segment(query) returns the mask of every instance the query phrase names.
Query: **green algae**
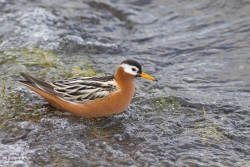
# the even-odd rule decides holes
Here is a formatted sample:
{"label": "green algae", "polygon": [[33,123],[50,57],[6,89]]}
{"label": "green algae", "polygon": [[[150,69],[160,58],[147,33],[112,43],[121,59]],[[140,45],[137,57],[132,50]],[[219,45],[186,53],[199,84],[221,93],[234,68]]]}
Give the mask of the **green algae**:
{"label": "green algae", "polygon": [[217,141],[217,142],[222,140],[223,133],[219,132],[216,128],[216,127],[212,125],[213,126],[208,126],[200,128],[197,129],[197,130],[201,135],[202,139],[202,143],[205,144],[208,142],[206,141]]}
{"label": "green algae", "polygon": [[[199,124],[194,127],[195,130],[196,128],[196,132],[202,137],[202,144],[208,144],[208,141],[215,141],[219,142],[221,141],[223,136],[224,136],[223,133],[217,130],[217,127],[222,125],[222,123],[218,122],[209,123],[209,124],[208,126],[206,122],[202,123],[204,124]],[[206,120],[205,118],[204,120]]]}
{"label": "green algae", "polygon": [[8,119],[1,118],[0,121],[0,129],[4,128],[6,126],[7,120]]}
{"label": "green algae", "polygon": [[51,51],[45,51],[41,49],[35,48],[30,49],[26,48],[21,48],[23,49],[11,49],[4,51],[3,50],[0,54],[0,66],[4,64],[13,64],[24,65],[29,70],[32,66],[32,70],[33,72],[35,68],[35,71],[40,73],[42,78],[46,78],[46,77],[49,73],[53,73],[54,75],[53,79],[67,78],[71,77],[82,76],[92,76],[97,75],[95,71],[88,61],[87,61],[83,59],[84,64],[83,66],[84,70],[81,70],[81,68],[77,66],[73,66],[70,68],[65,68],[60,60],[57,55],[56,55]]}
{"label": "green algae", "polygon": [[158,98],[154,100],[154,102],[157,107],[159,111],[164,111],[164,109],[173,110],[177,109],[180,105],[177,98],[175,97],[158,97]]}
{"label": "green algae", "polygon": [[15,64],[13,63],[20,64],[27,66],[27,67],[34,66],[50,67],[55,66],[59,63],[57,60],[56,56],[51,52],[47,52],[40,49],[35,48],[31,49],[25,48],[21,48],[23,49],[10,49],[3,52],[2,53],[4,56],[1,58],[0,65],[8,63]]}
{"label": "green algae", "polygon": [[166,106],[170,106],[176,109],[177,108],[179,107],[179,103],[177,98],[175,97],[168,97],[170,98],[165,99],[167,98],[161,98],[161,100],[160,100],[163,105]]}
{"label": "green algae", "polygon": [[1,98],[4,98],[6,91],[6,85],[2,80],[0,76],[0,81],[1,89],[0,87],[1,91]]}
{"label": "green algae", "polygon": [[59,65],[60,63],[60,62],[57,58],[53,52],[46,52],[40,49],[34,48],[35,49],[31,49],[23,48],[25,49],[21,49],[20,52],[20,53],[25,56],[20,58],[22,59],[18,59],[18,62],[20,62],[27,66],[36,66],[51,67],[55,67]]}
{"label": "green algae", "polygon": [[164,113],[165,112],[174,112],[180,107],[179,100],[178,98],[172,96],[166,97],[162,96],[160,97],[154,98],[141,101],[144,98],[140,97],[136,97],[134,98],[132,103],[137,103],[139,107],[139,108],[145,112],[149,113],[155,111]]}
{"label": "green algae", "polygon": [[32,71],[40,72],[38,73],[41,74],[41,78],[44,78],[51,73],[56,74],[56,76],[52,77],[55,79],[64,78],[64,79],[72,77],[83,76],[93,76],[97,75],[96,71],[92,67],[89,62],[83,59],[81,61],[85,62],[82,68],[85,70],[81,70],[81,67],[75,66],[73,66],[69,68],[65,68],[60,60],[57,55],[56,55],[51,51],[48,52],[41,49],[35,48],[31,49],[25,48],[21,48],[23,49],[16,49],[8,50],[0,52],[0,66],[4,64],[13,64],[13,67],[15,64],[24,65],[27,69],[31,69],[29,68],[33,66]]}
{"label": "green algae", "polygon": [[[25,104],[23,98],[17,91],[11,90],[10,92],[6,92],[4,96],[3,95],[0,102],[1,114],[0,112],[1,117],[0,124],[0,129],[1,129],[5,126],[7,121],[14,120],[20,120],[36,121],[40,120],[41,117],[39,113],[35,112],[25,111],[25,109],[27,106],[26,102]],[[34,109],[37,109],[37,105],[36,108]],[[9,86],[8,89],[9,91]]]}
{"label": "green algae", "polygon": [[94,136],[96,136],[94,137],[102,140],[108,140],[109,134],[108,132],[107,132],[103,129],[96,128],[95,126],[92,126],[91,130],[91,134]]}

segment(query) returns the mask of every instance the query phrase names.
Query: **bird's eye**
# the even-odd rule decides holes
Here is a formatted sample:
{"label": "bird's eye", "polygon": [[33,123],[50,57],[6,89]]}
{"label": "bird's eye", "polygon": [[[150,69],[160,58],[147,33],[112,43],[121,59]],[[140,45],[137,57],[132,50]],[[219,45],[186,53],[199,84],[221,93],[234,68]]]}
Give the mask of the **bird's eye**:
{"label": "bird's eye", "polygon": [[136,69],[134,68],[132,68],[132,71],[136,71]]}

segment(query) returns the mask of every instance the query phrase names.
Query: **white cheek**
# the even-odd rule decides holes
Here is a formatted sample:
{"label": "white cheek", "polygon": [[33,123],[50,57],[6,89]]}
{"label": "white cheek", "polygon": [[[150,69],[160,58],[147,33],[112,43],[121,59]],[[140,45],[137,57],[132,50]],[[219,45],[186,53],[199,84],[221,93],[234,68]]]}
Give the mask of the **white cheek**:
{"label": "white cheek", "polygon": [[129,64],[122,64],[121,66],[123,67],[125,72],[133,75],[137,75],[136,71],[132,71],[132,68],[136,68],[136,67],[128,65]]}

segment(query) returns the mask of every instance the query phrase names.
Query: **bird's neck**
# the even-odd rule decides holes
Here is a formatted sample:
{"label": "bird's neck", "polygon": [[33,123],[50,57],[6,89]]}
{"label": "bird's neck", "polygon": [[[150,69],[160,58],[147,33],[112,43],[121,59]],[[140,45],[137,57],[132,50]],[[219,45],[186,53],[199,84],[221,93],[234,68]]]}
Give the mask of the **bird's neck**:
{"label": "bird's neck", "polygon": [[124,71],[123,67],[118,67],[117,69],[114,78],[115,76],[115,81],[116,81],[121,90],[127,91],[131,91],[134,92],[134,80],[135,76],[132,75],[125,72]]}

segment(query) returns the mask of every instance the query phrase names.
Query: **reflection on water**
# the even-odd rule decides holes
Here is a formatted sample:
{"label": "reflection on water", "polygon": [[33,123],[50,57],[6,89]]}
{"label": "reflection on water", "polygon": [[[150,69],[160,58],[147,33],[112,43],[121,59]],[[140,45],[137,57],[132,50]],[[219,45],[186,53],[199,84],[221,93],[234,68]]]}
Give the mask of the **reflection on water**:
{"label": "reflection on water", "polygon": [[[249,106],[250,93],[250,75],[249,40],[250,18],[249,3],[245,1],[178,1],[112,1],[60,1],[33,1],[11,2],[2,0],[0,4],[0,74],[1,94],[0,105],[1,109],[0,128],[0,162],[1,166],[136,166],[250,166],[250,132]],[[136,79],[136,93],[132,103],[125,113],[105,118],[91,119],[79,118],[51,107],[44,100],[15,81],[20,71],[31,73],[45,79],[59,79],[74,66],[89,69],[91,65],[97,74],[112,74],[119,63],[128,58],[137,60],[142,63],[143,70],[159,79],[158,83]]]}

